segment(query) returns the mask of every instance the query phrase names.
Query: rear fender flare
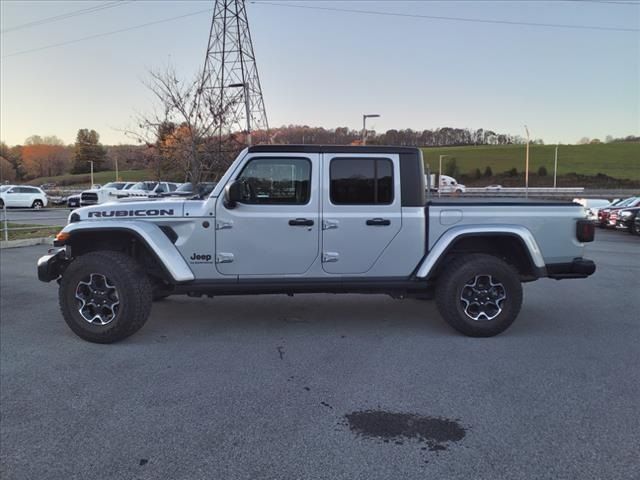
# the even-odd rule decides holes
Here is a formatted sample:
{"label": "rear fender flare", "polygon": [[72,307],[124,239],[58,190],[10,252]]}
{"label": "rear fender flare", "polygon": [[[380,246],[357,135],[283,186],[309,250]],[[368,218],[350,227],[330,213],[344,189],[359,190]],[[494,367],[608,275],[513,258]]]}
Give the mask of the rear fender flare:
{"label": "rear fender flare", "polygon": [[446,231],[436,242],[426,257],[422,260],[415,274],[417,278],[428,278],[440,261],[446,256],[448,250],[454,245],[456,241],[464,237],[474,236],[493,235],[502,235],[516,237],[521,241],[528,253],[535,269],[539,272],[539,276],[545,276],[546,273],[545,262],[538,245],[533,235],[530,230],[523,226],[509,225],[472,225],[470,226],[464,226],[454,227]]}

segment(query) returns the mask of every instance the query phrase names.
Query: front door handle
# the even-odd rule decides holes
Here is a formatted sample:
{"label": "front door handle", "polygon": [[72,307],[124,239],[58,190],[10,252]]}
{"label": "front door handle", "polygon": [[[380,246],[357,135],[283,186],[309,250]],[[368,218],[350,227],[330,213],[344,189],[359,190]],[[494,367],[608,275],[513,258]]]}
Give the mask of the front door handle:
{"label": "front door handle", "polygon": [[298,219],[292,219],[288,222],[290,226],[312,226],[314,225],[314,221],[310,219],[300,218],[296,218]]}
{"label": "front door handle", "polygon": [[377,218],[372,218],[374,219],[370,219],[366,220],[366,225],[369,226],[388,226],[392,223],[389,219]]}

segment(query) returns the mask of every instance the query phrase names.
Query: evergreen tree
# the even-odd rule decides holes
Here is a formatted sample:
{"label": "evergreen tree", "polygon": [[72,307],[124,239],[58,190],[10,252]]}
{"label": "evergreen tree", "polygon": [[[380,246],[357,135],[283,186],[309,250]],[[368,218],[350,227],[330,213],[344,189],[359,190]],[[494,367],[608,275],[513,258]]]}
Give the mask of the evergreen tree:
{"label": "evergreen tree", "polygon": [[93,162],[94,171],[99,171],[105,168],[103,166],[106,159],[106,149],[99,143],[99,135],[95,130],[81,129],[78,132],[74,148],[74,161],[72,173],[88,173],[91,169],[90,162]]}

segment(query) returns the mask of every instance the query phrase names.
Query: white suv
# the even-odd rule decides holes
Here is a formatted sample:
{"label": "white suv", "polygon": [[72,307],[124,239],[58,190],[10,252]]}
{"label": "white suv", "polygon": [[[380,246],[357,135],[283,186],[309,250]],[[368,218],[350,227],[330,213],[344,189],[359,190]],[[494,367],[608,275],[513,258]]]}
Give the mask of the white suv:
{"label": "white suv", "polygon": [[114,201],[119,197],[121,193],[130,188],[136,183],[134,182],[111,182],[101,187],[89,189],[82,192],[80,198],[80,206],[85,206],[105,203],[109,201]]}
{"label": "white suv", "polygon": [[127,190],[122,196],[131,197],[141,197],[145,198],[154,197],[158,197],[163,194],[175,191],[179,185],[173,182],[143,181],[137,183]]}
{"label": "white suv", "polygon": [[29,186],[24,186],[7,185],[0,187],[0,206],[13,207],[19,207],[39,209],[47,206],[48,200],[44,191],[37,187]]}

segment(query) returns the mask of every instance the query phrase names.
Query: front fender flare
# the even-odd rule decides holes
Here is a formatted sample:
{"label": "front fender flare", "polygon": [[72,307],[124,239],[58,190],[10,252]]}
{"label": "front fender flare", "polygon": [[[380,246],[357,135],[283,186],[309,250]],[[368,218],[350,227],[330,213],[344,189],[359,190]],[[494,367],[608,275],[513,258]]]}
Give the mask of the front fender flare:
{"label": "front fender flare", "polygon": [[72,240],[75,235],[92,232],[106,233],[113,231],[130,233],[141,242],[146,245],[175,283],[185,282],[194,280],[195,276],[175,246],[156,224],[150,222],[146,222],[129,220],[125,221],[110,220],[108,221],[87,221],[68,224],[61,232],[70,234]]}
{"label": "front fender flare", "polygon": [[528,252],[535,268],[541,272],[545,272],[545,262],[537,243],[533,235],[525,226],[493,224],[495,225],[474,225],[453,227],[445,232],[436,242],[428,254],[422,261],[417,270],[416,275],[417,278],[427,278],[433,270],[436,265],[446,254],[448,249],[453,245],[455,241],[463,237],[471,236],[494,235],[501,235],[512,236],[520,239]]}

